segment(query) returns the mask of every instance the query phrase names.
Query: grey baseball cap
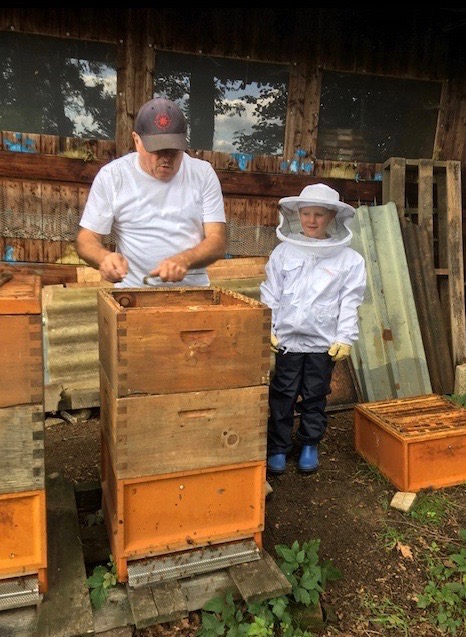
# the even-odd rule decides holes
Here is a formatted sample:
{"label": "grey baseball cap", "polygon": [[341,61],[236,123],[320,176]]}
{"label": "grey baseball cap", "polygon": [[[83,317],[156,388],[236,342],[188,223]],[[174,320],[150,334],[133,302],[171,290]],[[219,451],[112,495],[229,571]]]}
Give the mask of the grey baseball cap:
{"label": "grey baseball cap", "polygon": [[170,149],[187,150],[187,144],[186,136],[187,130],[187,123],[183,113],[176,103],[164,97],[156,97],[145,103],[138,112],[135,121],[135,131],[140,137],[146,151],[150,152],[157,151],[164,149]]}

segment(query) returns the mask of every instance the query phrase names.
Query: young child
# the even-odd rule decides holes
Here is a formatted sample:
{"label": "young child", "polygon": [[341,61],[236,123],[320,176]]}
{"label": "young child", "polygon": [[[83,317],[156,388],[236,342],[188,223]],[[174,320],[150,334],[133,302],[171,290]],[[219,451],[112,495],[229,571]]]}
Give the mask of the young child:
{"label": "young child", "polygon": [[347,358],[358,335],[358,308],[363,301],[366,284],[366,271],[363,257],[349,246],[352,236],[349,226],[356,211],[353,207],[340,201],[338,192],[323,183],[304,187],[299,197],[284,197],[279,202],[279,223],[276,236],[282,241],[273,251],[266,266],[266,280],[260,285],[261,300],[272,309],[272,346],[276,352],[275,372],[271,381],[269,395],[268,457],[267,466],[271,473],[279,474],[285,472],[287,454],[291,451],[295,408],[298,398],[302,399],[299,404],[300,421],[296,436],[302,447],[298,464],[299,470],[308,474],[318,468],[318,445],[325,433],[327,424],[325,409],[335,362]]}

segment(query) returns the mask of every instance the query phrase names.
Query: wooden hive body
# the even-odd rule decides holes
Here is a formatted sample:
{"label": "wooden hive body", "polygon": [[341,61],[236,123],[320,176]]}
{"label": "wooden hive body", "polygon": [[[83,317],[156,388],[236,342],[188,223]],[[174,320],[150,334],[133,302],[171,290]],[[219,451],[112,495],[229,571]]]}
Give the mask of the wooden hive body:
{"label": "wooden hive body", "polygon": [[118,397],[142,393],[159,394],[260,385],[268,383],[269,365],[270,309],[257,301],[223,288],[156,288],[152,289],[100,290],[98,300],[99,324],[99,359],[112,387]]}

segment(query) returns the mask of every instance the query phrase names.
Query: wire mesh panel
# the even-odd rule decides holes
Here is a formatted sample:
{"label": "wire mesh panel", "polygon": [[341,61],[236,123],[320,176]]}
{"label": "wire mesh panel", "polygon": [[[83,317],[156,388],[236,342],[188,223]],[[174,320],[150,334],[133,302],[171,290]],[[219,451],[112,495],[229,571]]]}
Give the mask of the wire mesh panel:
{"label": "wire mesh panel", "polygon": [[230,220],[227,224],[227,253],[233,256],[269,256],[271,252],[278,242],[276,234],[275,227],[262,226],[258,225],[256,226],[242,223],[237,220]]}

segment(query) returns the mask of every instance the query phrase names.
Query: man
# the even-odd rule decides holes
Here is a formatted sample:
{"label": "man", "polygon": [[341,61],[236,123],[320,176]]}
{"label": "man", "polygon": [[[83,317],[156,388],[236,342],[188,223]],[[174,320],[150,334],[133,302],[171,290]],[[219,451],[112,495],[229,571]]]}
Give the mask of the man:
{"label": "man", "polygon": [[[185,152],[187,125],[184,115],[175,103],[165,98],[156,97],[144,104],[137,114],[132,135],[136,151],[114,160],[100,169],[91,187],[81,220],[76,242],[77,251],[80,257],[100,272],[104,280],[114,283],[116,287],[142,287],[146,276],[155,277],[170,285],[208,286],[210,282],[205,267],[223,257],[226,249],[226,229],[224,205],[219,179],[209,162],[191,157]],[[112,232],[117,239],[114,253],[105,246],[104,238]]]}

